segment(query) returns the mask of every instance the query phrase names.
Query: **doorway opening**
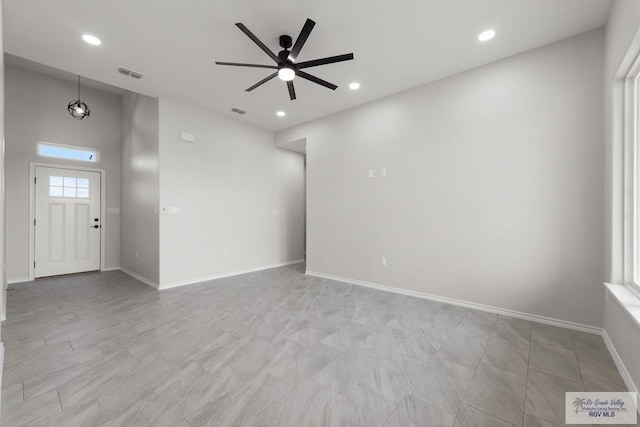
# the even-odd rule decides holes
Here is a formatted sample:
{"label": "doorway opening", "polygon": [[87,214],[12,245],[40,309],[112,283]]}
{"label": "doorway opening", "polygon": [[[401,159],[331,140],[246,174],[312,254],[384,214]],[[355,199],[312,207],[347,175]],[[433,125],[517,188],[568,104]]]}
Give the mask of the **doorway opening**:
{"label": "doorway opening", "polygon": [[30,279],[101,270],[104,265],[105,245],[105,187],[105,171],[100,169],[53,164],[31,163],[30,218]]}

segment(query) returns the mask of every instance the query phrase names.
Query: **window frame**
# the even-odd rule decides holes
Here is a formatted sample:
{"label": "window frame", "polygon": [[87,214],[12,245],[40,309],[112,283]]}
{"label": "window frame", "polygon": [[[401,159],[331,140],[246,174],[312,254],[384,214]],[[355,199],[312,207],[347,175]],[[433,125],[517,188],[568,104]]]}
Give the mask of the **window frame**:
{"label": "window frame", "polygon": [[[63,161],[70,161],[83,163],[87,164],[96,164],[100,163],[100,151],[94,148],[71,145],[55,143],[51,142],[43,141],[38,141],[36,148],[36,155],[41,158],[62,160]],[[56,148],[63,148],[90,153],[95,156],[95,160],[86,160],[73,158],[63,157],[50,156],[41,154],[40,149],[44,146]]]}
{"label": "window frame", "polygon": [[624,212],[625,224],[624,238],[625,242],[624,271],[624,283],[640,298],[640,49],[627,67],[627,71],[621,75],[622,87],[622,136],[624,143],[624,199],[625,203]]}
{"label": "window frame", "polygon": [[[631,282],[635,291],[640,293],[640,139],[639,135],[640,103],[640,66],[639,66],[634,75],[629,76],[628,81],[625,82],[625,91],[629,101],[627,114],[625,114],[625,132],[632,141],[633,149],[633,246],[633,274]],[[636,62],[640,65],[640,59],[640,55]]]}

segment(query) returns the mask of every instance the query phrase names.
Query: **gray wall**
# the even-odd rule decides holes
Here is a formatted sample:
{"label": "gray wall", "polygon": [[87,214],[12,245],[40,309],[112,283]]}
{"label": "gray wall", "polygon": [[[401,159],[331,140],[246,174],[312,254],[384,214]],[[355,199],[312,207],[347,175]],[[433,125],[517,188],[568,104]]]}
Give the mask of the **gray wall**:
{"label": "gray wall", "polygon": [[127,91],[121,96],[122,118],[122,164],[121,187],[121,249],[120,258],[122,267],[155,283],[159,283],[159,219],[158,215],[159,199],[159,178],[158,174],[159,152],[159,119],[158,100]]}
{"label": "gray wall", "polygon": [[[307,137],[307,270],[598,327],[602,325],[603,193],[603,31],[596,30],[338,114],[277,133],[276,144]],[[381,257],[387,257],[388,267],[381,267]],[[387,168],[387,177],[380,177],[380,168]],[[376,177],[366,177],[371,168]]]}
{"label": "gray wall", "polygon": [[[616,0],[613,5],[606,28],[605,83],[605,157],[605,281],[620,284],[624,284],[624,242],[623,225],[624,199],[623,195],[624,163],[623,140],[620,133],[615,134],[613,124],[619,125],[620,114],[615,115],[612,102],[615,90],[621,90],[614,87],[613,78],[634,37],[640,30],[640,3],[636,0]],[[640,348],[640,329],[629,313],[616,299],[612,294],[608,293],[604,306],[604,327],[636,386],[640,385],[640,359],[638,355]]]}
{"label": "gray wall", "polygon": [[[304,190],[303,155],[274,147],[273,133],[233,121],[203,110],[161,98],[160,105],[160,208],[179,207],[179,214],[160,213],[160,274],[161,286],[166,287],[190,283],[221,275],[276,265],[303,258]],[[178,135],[183,131],[196,134],[196,143],[181,142]]]}
{"label": "gray wall", "polygon": [[[106,202],[108,208],[120,208],[120,100],[118,95],[83,87],[82,97],[92,110],[91,117],[80,121],[70,117],[66,108],[68,102],[77,96],[77,84],[23,69],[7,66],[5,72],[5,103],[10,107],[6,109],[6,204],[7,252],[7,280],[12,281],[28,281],[29,197],[30,161],[98,167],[106,170]],[[36,156],[36,146],[39,141],[53,142],[94,148],[100,151],[100,163],[89,165],[83,162],[64,161]],[[120,230],[118,214],[108,214],[104,225],[106,229],[106,269],[119,267]]]}

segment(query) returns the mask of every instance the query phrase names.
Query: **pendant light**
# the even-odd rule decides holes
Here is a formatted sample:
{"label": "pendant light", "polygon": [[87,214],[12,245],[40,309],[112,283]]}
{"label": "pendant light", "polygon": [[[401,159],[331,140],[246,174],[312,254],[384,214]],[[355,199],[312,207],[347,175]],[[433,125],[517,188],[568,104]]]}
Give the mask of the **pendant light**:
{"label": "pendant light", "polygon": [[80,120],[90,116],[90,109],[85,102],[80,101],[80,77],[78,74],[78,100],[72,101],[68,104],[68,111],[71,115],[73,117]]}

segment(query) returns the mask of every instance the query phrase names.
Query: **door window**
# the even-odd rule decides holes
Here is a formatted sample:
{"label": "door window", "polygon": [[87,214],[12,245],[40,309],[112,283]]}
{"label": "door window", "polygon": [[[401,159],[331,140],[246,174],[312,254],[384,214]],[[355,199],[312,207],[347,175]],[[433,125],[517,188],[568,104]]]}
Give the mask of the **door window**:
{"label": "door window", "polygon": [[49,196],[52,197],[77,198],[89,198],[90,194],[89,185],[89,179],[85,178],[68,177],[60,176],[49,176]]}

